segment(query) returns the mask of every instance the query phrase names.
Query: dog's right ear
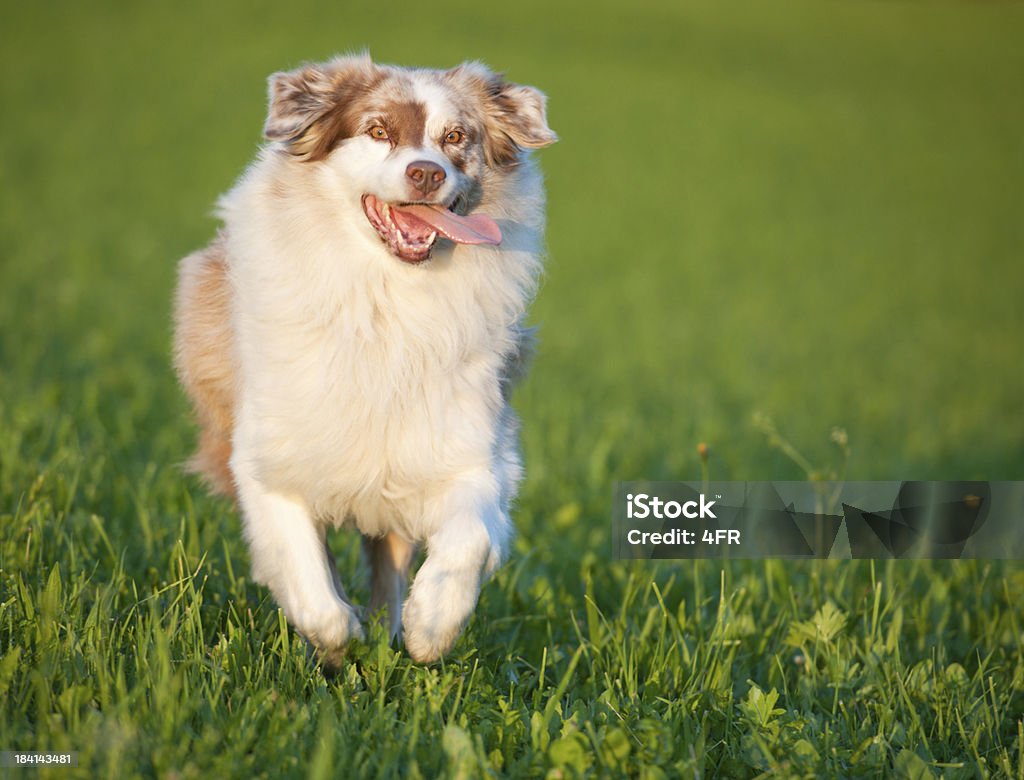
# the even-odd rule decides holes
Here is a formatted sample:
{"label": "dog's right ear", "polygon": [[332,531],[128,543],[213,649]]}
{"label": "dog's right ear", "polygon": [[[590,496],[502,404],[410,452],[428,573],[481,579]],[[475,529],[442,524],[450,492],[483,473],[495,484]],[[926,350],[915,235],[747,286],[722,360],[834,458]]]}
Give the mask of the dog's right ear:
{"label": "dog's right ear", "polygon": [[374,67],[368,55],[338,58],[322,65],[307,65],[292,71],[275,73],[269,77],[269,107],[263,133],[268,140],[280,142],[288,152],[304,160],[321,159],[329,150],[332,140],[333,122],[324,121],[344,107],[356,87],[366,85],[372,77]]}
{"label": "dog's right ear", "polygon": [[284,143],[292,153],[303,154],[301,140],[314,123],[324,115],[330,107],[333,88],[333,82],[327,73],[318,66],[307,66],[294,71],[273,73],[269,78],[269,109],[263,132],[267,139]]}

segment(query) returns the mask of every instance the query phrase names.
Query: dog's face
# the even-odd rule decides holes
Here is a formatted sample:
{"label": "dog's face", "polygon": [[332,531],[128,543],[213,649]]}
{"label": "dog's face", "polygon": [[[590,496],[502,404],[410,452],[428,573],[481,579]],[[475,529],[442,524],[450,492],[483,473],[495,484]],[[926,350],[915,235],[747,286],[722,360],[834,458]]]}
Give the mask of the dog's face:
{"label": "dog's face", "polygon": [[557,139],[546,123],[544,95],[535,89],[510,83],[478,63],[467,63],[447,71],[408,69],[375,65],[366,57],[348,57],[270,77],[270,111],[263,133],[299,163],[328,166],[358,200],[369,228],[402,260],[413,264],[428,259],[439,235],[457,243],[494,244],[501,242],[500,230],[492,218],[473,211],[499,177],[513,175],[524,149],[545,147]]}

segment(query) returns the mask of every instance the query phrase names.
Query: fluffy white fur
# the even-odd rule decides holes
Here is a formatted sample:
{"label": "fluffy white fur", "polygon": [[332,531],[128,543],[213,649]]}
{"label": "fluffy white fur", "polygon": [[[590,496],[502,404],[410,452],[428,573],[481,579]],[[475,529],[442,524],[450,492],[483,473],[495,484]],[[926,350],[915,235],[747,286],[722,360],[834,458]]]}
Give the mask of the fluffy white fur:
{"label": "fluffy white fur", "polygon": [[[437,244],[428,263],[414,266],[395,258],[366,219],[360,200],[368,192],[385,201],[405,201],[404,171],[411,160],[428,159],[445,167],[449,177],[436,199],[444,201],[470,184],[432,139],[441,134],[458,110],[447,87],[437,72],[390,69],[427,109],[423,144],[392,149],[363,134],[341,140],[324,159],[311,162],[289,153],[283,142],[270,143],[219,205],[224,227],[221,252],[230,292],[232,387],[230,471],[242,513],[255,578],[269,587],[290,621],[331,662],[338,662],[348,640],[362,635],[359,617],[346,598],[324,539],[327,527],[351,524],[365,537],[374,579],[372,607],[386,607],[394,633],[401,627],[411,657],[430,662],[449,650],[475,607],[481,583],[503,561],[512,531],[508,508],[521,476],[516,417],[507,403],[508,386],[522,360],[524,311],[535,290],[544,224],[544,196],[540,174],[524,152],[512,166],[481,165],[473,185],[479,198],[472,211],[493,216],[504,234],[500,246]],[[184,260],[178,306],[179,370],[190,393],[204,378],[189,364],[184,336],[195,300],[185,288],[197,260]],[[427,554],[402,610],[408,564],[419,543]],[[522,108],[546,131],[543,97],[532,89]],[[377,68],[364,60],[338,60],[320,69]],[[476,64],[463,72],[493,82],[497,77]]]}

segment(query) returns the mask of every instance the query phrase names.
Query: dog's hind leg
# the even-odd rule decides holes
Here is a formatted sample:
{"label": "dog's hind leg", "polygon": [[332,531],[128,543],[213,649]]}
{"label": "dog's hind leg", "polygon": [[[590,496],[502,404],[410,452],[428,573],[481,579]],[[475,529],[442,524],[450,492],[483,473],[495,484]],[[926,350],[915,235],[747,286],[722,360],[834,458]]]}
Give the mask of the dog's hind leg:
{"label": "dog's hind leg", "polygon": [[408,570],[416,550],[415,545],[392,531],[381,538],[363,537],[364,550],[371,568],[371,594],[369,610],[372,615],[383,607],[386,611],[386,617],[382,612],[381,619],[389,630],[390,639],[395,639],[401,633],[401,611],[408,585]]}
{"label": "dog's hind leg", "polygon": [[235,489],[229,467],[238,371],[231,317],[233,292],[230,284],[224,236],[220,234],[209,246],[186,257],[179,264],[175,308],[174,350],[177,373],[195,409],[200,426],[199,449],[188,465],[190,470],[202,475],[216,492],[234,497]]}

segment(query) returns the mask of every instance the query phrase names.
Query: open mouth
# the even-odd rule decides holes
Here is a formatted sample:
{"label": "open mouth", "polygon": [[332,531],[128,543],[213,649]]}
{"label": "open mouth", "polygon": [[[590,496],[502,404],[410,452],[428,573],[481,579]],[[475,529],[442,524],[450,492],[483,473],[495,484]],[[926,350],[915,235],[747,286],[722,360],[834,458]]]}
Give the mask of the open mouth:
{"label": "open mouth", "polygon": [[392,253],[405,262],[416,264],[429,259],[433,247],[439,235],[460,244],[499,244],[502,238],[500,229],[494,220],[482,214],[464,216],[440,204],[427,204],[417,203],[391,204],[383,202],[370,193],[362,197],[363,208],[368,220],[388,246]]}

